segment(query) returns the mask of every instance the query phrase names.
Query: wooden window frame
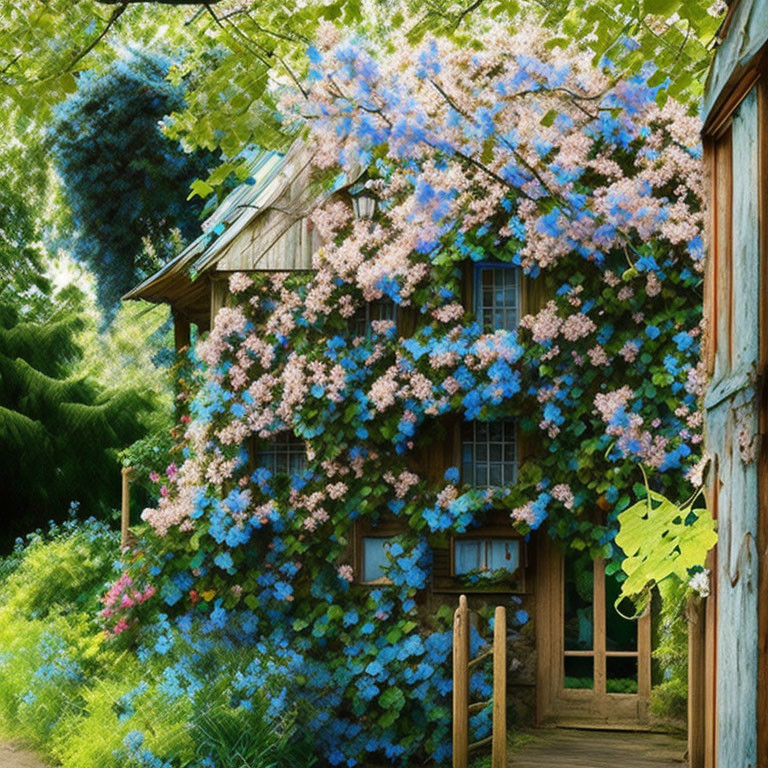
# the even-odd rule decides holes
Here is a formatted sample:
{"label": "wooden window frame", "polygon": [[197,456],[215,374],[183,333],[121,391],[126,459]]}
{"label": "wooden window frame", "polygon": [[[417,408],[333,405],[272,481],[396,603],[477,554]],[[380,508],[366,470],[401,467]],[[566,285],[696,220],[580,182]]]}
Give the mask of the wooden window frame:
{"label": "wooden window frame", "polygon": [[[510,418],[492,422],[480,422],[486,424],[501,423],[511,425],[514,437],[513,479],[507,482],[503,482],[499,485],[478,485],[474,482],[476,473],[476,451],[477,443],[476,430],[477,420],[466,421],[461,424],[459,439],[460,454],[459,463],[460,474],[462,483],[477,489],[502,487],[517,484],[520,465],[520,445],[518,420]],[[467,441],[464,438],[464,431],[472,424],[473,434],[473,441],[472,482],[466,477],[464,469],[464,446]],[[502,436],[502,451],[506,445]],[[502,460],[502,466],[506,463]]]}
{"label": "wooden window frame", "polygon": [[[478,323],[483,327],[482,319],[480,314],[483,307],[481,300],[482,294],[482,283],[480,276],[482,270],[499,270],[510,271],[515,277],[515,318],[514,329],[518,329],[523,312],[523,276],[520,267],[511,263],[497,260],[486,260],[473,263],[472,274],[472,288],[473,306],[471,311]],[[496,329],[489,331],[482,332],[492,333],[498,330],[513,330],[511,329]]]}
{"label": "wooden window frame", "polygon": [[[292,474],[290,469],[286,472],[280,472],[276,471],[277,463],[277,447],[281,444],[277,441],[287,435],[286,445],[293,443],[303,445],[304,465],[301,471],[305,471],[307,467],[306,447],[303,440],[297,437],[290,431],[282,431],[271,437],[266,439],[253,439],[251,442],[251,460],[250,465],[253,471],[261,467],[268,469],[274,476],[280,474]],[[271,467],[267,467],[258,459],[261,455],[270,453],[274,451],[275,470]],[[289,450],[285,452],[289,457],[292,451]]]}
{"label": "wooden window frame", "polygon": [[403,533],[407,529],[401,521],[392,519],[385,519],[375,525],[369,521],[356,520],[354,524],[353,537],[353,565],[356,585],[373,588],[381,586],[390,586],[394,583],[389,578],[384,577],[371,581],[363,580],[364,566],[364,539],[373,538],[391,539]]}
{"label": "wooden window frame", "polygon": [[[451,536],[448,549],[449,565],[449,575],[456,583],[456,591],[471,592],[475,590],[483,592],[499,592],[524,593],[526,589],[526,580],[525,576],[528,565],[528,549],[526,540],[512,527],[506,528],[499,526],[483,526],[464,533],[458,533]],[[482,584],[468,584],[464,579],[464,574],[456,574],[456,542],[465,539],[515,539],[520,542],[520,561],[516,570],[510,572],[510,576],[515,576],[514,584],[498,584],[494,583]]]}

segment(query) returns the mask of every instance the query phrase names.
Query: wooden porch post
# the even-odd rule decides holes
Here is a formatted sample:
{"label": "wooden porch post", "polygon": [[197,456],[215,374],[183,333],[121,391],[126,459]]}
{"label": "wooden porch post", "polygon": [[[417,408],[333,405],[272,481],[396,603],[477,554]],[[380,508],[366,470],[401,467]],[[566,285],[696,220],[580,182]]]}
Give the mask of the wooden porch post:
{"label": "wooden porch post", "polygon": [[688,624],[688,679],[689,683],[688,702],[688,768],[704,768],[705,764],[706,731],[705,720],[706,684],[706,628],[704,604],[701,600],[691,599],[688,604],[687,612]]}
{"label": "wooden porch post", "polygon": [[122,467],[122,487],[121,510],[121,548],[123,549],[127,547],[129,543],[130,513],[130,478],[132,470],[130,467]]}
{"label": "wooden porch post", "polygon": [[506,722],[507,663],[506,655],[507,643],[506,607],[498,605],[495,610],[494,625],[493,658],[493,673],[494,677],[493,690],[492,762],[492,768],[506,768],[506,745],[507,741]]}
{"label": "wooden porch post", "polygon": [[453,637],[453,679],[454,683],[453,698],[453,750],[452,754],[453,768],[468,768],[469,734],[469,654],[470,650],[469,637],[469,615],[467,599],[465,595],[460,595],[459,605],[454,614]]}
{"label": "wooden porch post", "polygon": [[190,346],[191,340],[190,322],[188,317],[179,310],[173,308],[172,315],[174,330],[174,346],[177,353],[184,348]]}

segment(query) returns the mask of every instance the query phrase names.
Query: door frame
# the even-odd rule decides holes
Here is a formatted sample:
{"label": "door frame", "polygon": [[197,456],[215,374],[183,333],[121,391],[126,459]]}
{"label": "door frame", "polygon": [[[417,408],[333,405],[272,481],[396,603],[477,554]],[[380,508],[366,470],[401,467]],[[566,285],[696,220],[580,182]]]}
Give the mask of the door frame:
{"label": "door frame", "polygon": [[[563,724],[606,727],[641,729],[649,726],[648,706],[651,688],[651,619],[649,610],[638,619],[638,694],[605,693],[605,653],[604,642],[595,643],[594,649],[595,667],[594,690],[564,689],[564,556],[562,548],[545,534],[539,538],[537,563],[536,592],[537,676],[536,682],[537,725]],[[604,611],[596,610],[594,622],[595,637],[606,636]],[[604,604],[604,578],[595,579],[595,603]],[[603,575],[602,563],[595,562],[595,575]]]}

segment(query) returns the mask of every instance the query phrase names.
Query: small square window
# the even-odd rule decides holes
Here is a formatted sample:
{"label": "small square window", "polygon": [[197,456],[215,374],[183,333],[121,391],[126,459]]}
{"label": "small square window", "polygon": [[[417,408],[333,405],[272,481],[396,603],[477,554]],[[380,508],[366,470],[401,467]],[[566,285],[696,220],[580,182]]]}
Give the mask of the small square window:
{"label": "small square window", "polygon": [[502,570],[512,574],[520,567],[520,540],[516,538],[494,538],[458,538],[454,540],[453,550],[454,554],[453,571],[456,576],[464,575],[475,572],[488,572],[493,573]]}
{"label": "small square window", "polygon": [[358,309],[352,317],[350,323],[352,332],[354,336],[366,336],[371,334],[373,321],[389,320],[396,323],[396,305],[390,298],[382,298],[369,302],[365,302],[363,306]]}
{"label": "small square window", "polygon": [[477,421],[465,422],[462,433],[462,478],[464,482],[479,488],[502,486],[516,482],[517,470],[516,425],[512,419],[490,423]]}
{"label": "small square window", "polygon": [[290,432],[283,432],[274,437],[259,450],[256,455],[256,465],[267,469],[273,474],[298,474],[304,471],[306,467],[306,450],[305,443]]}
{"label": "small square window", "polygon": [[388,552],[394,541],[394,537],[381,537],[367,536],[362,538],[362,565],[361,574],[363,583],[390,583],[386,573],[390,563]]}
{"label": "small square window", "polygon": [[492,333],[498,330],[516,330],[520,317],[520,289],[519,268],[510,264],[479,264],[475,266],[476,310],[477,319],[484,333]]}

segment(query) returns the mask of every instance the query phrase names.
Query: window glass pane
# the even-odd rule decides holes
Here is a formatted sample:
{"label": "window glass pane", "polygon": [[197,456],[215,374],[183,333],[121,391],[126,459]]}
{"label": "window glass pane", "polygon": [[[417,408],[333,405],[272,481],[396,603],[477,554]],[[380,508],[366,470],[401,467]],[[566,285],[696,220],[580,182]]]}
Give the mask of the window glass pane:
{"label": "window glass pane", "polygon": [[636,657],[609,657],[606,660],[606,689],[607,693],[619,693],[634,694],[638,692],[637,675],[638,665]]}
{"label": "window glass pane", "polygon": [[477,316],[484,332],[489,333],[499,330],[513,330],[517,327],[518,319],[518,268],[509,266],[479,267],[476,273],[476,279],[478,287],[477,305]]}
{"label": "window glass pane", "polygon": [[366,333],[368,328],[367,307],[365,306],[362,308],[357,310],[350,320],[350,325],[352,336],[364,336]]}
{"label": "window glass pane", "polygon": [[363,537],[363,572],[362,577],[363,581],[368,582],[374,581],[387,577],[385,572],[389,565],[389,560],[386,555],[393,540],[392,538],[378,537]]}
{"label": "window glass pane", "polygon": [[263,448],[256,455],[256,465],[267,469],[274,474],[285,473],[301,473],[306,467],[306,451],[304,442],[298,439],[291,432],[284,432],[265,443]]}
{"label": "window glass pane", "polygon": [[564,650],[593,650],[593,622],[594,579],[593,561],[588,557],[569,550],[565,557],[564,582]]}
{"label": "window glass pane", "polygon": [[390,299],[381,299],[373,302],[372,313],[372,319],[379,320],[395,320],[396,312],[396,304]]}
{"label": "window glass pane", "polygon": [[455,558],[454,569],[455,574],[459,575],[483,569],[485,565],[485,544],[484,540],[474,539],[454,539],[454,554]]}
{"label": "window glass pane", "polygon": [[487,548],[488,568],[493,571],[502,569],[512,572],[516,571],[519,565],[519,552],[520,544],[518,539],[500,539],[494,538],[488,540]]}
{"label": "window glass pane", "polygon": [[[615,576],[606,574],[605,579],[606,615],[606,651],[637,651],[637,635],[638,621],[626,619],[615,609],[615,602],[620,593],[620,585]],[[628,599],[618,605],[624,615],[634,615],[635,611],[634,607]]]}
{"label": "window glass pane", "polygon": [[594,661],[593,657],[566,657],[564,660],[564,688],[569,689],[594,689]]}
{"label": "window glass pane", "polygon": [[372,331],[372,322],[383,320],[396,321],[396,305],[390,298],[383,298],[370,302],[364,303],[355,313],[350,320],[350,329],[353,336],[364,336],[369,335]]}
{"label": "window glass pane", "polygon": [[516,479],[515,425],[513,421],[482,422],[476,421],[464,423],[462,435],[462,465],[463,481],[479,487],[498,486],[514,483]]}

